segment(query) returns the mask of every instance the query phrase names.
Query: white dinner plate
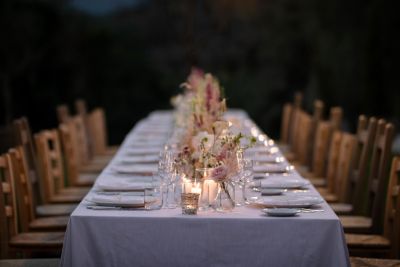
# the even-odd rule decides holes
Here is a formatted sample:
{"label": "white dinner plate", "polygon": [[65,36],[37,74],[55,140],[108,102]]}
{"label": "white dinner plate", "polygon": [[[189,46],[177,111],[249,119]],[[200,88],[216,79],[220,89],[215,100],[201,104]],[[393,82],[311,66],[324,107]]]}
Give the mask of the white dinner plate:
{"label": "white dinner plate", "polygon": [[290,208],[266,208],[261,211],[270,216],[279,217],[291,217],[296,215],[300,212],[299,211],[298,209]]}
{"label": "white dinner plate", "polygon": [[267,196],[261,197],[258,201],[257,199],[257,204],[260,204],[266,207],[285,208],[306,208],[323,203],[323,199],[322,198],[317,196],[295,195],[282,195],[280,196]]}

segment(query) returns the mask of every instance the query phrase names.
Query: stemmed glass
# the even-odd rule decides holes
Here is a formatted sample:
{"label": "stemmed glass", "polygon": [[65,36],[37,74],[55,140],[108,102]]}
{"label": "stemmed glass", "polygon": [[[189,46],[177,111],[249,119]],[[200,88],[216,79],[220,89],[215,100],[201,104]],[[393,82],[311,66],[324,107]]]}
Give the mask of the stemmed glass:
{"label": "stemmed glass", "polygon": [[164,208],[176,208],[178,204],[179,200],[178,195],[176,183],[179,181],[179,175],[177,172],[175,164],[175,158],[176,152],[168,148],[160,153],[160,158],[158,166],[158,171],[159,175],[162,179],[163,185],[166,190],[163,205]]}
{"label": "stemmed glass", "polygon": [[253,182],[254,175],[253,170],[253,162],[251,159],[245,158],[242,160],[243,170],[241,177],[242,177],[242,191],[243,199],[245,204],[249,204],[259,199],[261,195],[259,191],[254,190],[252,186]]}

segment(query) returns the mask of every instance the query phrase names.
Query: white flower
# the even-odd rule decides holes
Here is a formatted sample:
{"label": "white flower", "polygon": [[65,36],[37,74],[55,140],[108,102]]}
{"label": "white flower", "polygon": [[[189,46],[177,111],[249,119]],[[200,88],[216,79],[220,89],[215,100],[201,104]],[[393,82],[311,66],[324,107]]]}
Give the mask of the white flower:
{"label": "white flower", "polygon": [[203,131],[201,132],[200,132],[195,136],[192,139],[192,145],[196,150],[201,146],[199,145],[203,142],[206,151],[207,151],[213,146],[214,140],[214,135],[212,134],[208,134],[207,132]]}

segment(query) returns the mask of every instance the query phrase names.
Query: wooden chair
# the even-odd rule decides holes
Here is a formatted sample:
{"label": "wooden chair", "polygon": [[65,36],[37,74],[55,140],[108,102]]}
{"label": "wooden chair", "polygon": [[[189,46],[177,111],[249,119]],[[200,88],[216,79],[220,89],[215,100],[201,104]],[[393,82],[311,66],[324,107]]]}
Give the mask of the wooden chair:
{"label": "wooden chair", "polygon": [[330,140],[332,129],[331,125],[329,121],[325,121],[319,123],[316,130],[315,137],[314,146],[313,144],[314,149],[311,167],[310,169],[305,166],[298,166],[298,170],[301,175],[306,178],[310,180],[313,185],[317,187],[321,187],[326,186],[326,165],[328,160],[326,155],[328,154]]}
{"label": "wooden chair", "polygon": [[33,199],[33,204],[35,208],[35,214],[40,217],[69,215],[76,207],[76,205],[70,204],[52,204],[46,201],[44,194],[44,189],[43,180],[41,175],[39,175],[37,158],[37,154],[33,143],[32,136],[28,120],[26,117],[23,117],[13,121],[15,132],[16,141],[16,145],[21,146],[24,151],[23,156],[26,157],[27,167],[28,174],[29,178],[28,180],[31,184]]}
{"label": "wooden chair", "polygon": [[79,173],[79,167],[77,155],[78,154],[77,147],[79,144],[76,137],[74,130],[74,124],[73,120],[68,122],[60,125],[59,129],[61,140],[62,145],[65,157],[65,164],[67,171],[67,175],[69,184],[73,186],[92,186],[97,177],[97,174],[83,173]]}
{"label": "wooden chair", "polygon": [[303,112],[301,107],[302,105],[302,101],[303,97],[302,93],[298,92],[296,92],[294,96],[294,99],[292,107],[290,114],[289,122],[288,135],[288,144],[280,147],[281,151],[285,154],[286,159],[290,161],[295,160],[295,153],[294,153],[297,136],[297,134],[299,130],[299,125],[300,113]]}
{"label": "wooden chair", "polygon": [[297,113],[302,110],[302,108],[303,94],[300,92],[296,92],[294,96],[293,106],[289,131],[289,146],[291,146],[291,147],[295,144],[295,140],[298,128]]}
{"label": "wooden chair", "polygon": [[289,143],[289,132],[291,120],[291,116],[293,109],[293,108],[292,104],[288,103],[287,103],[283,105],[282,115],[281,130],[280,141],[280,145],[288,145]]}
{"label": "wooden chair", "polygon": [[346,194],[347,186],[351,169],[352,161],[354,157],[357,142],[355,136],[349,133],[343,133],[339,131],[336,131],[333,136],[331,144],[331,149],[329,157],[329,163],[327,173],[327,185],[326,190],[319,189],[320,194],[324,197],[327,202],[331,202],[344,201]]}
{"label": "wooden chair", "polygon": [[[394,137],[394,125],[390,123],[386,123],[384,119],[380,119],[378,123],[378,127],[373,149],[372,158],[370,164],[370,171],[368,176],[367,185],[364,189],[368,194],[367,199],[366,212],[365,216],[361,216],[362,212],[352,216],[341,216],[339,217],[346,232],[358,232],[379,233],[382,228],[382,224],[384,205],[385,193],[386,187],[387,189],[388,165],[391,154],[391,147]],[[350,196],[352,192],[350,190],[346,193]],[[365,201],[365,199],[357,199],[357,201]]]}
{"label": "wooden chair", "polygon": [[[86,132],[84,121],[82,116],[77,115],[72,118],[71,119],[72,126],[70,128],[71,135],[73,135],[75,142],[74,142],[76,154],[77,162],[79,163],[78,167],[79,173],[95,173],[97,174],[101,172],[109,162],[110,158],[96,160],[96,159],[91,158],[89,148],[89,143],[87,135],[87,130]],[[91,139],[92,141],[95,139]],[[94,142],[91,143],[94,144]]]}
{"label": "wooden chair", "polygon": [[32,191],[29,180],[28,182],[29,177],[27,171],[27,166],[26,157],[22,156],[24,152],[21,146],[16,148],[10,149],[9,153],[11,160],[11,168],[13,172],[14,182],[14,186],[16,195],[20,228],[23,232],[34,231],[56,231],[58,230],[65,231],[69,218],[69,216],[60,216],[41,218],[37,218],[34,210],[34,206],[32,202]]}
{"label": "wooden chair", "polygon": [[86,102],[82,99],[77,99],[75,102],[75,107],[77,114],[83,117],[87,131],[89,139],[89,143],[90,151],[92,156],[92,160],[96,160],[96,157],[101,157],[103,158],[108,156],[111,157],[114,155],[118,148],[119,147],[109,146],[107,140],[108,139],[107,134],[106,116],[103,108],[96,107],[92,112],[88,113]]}
{"label": "wooden chair", "polygon": [[60,124],[66,123],[73,120],[74,126],[74,134],[78,142],[76,149],[78,152],[76,156],[79,163],[79,168],[80,172],[91,173],[100,173],[108,163],[111,157],[103,158],[99,159],[94,156],[94,152],[92,151],[94,146],[94,139],[98,134],[102,134],[102,132],[93,132],[93,134],[90,133],[89,124],[89,115],[86,110],[86,103],[82,100],[77,100],[78,102],[76,104],[79,112],[76,116],[71,116],[67,105],[59,105],[57,108],[57,112]]}
{"label": "wooden chair", "polygon": [[328,155],[329,149],[329,145],[332,133],[332,123],[324,121],[326,122],[320,122],[317,127],[315,136],[315,140],[314,149],[311,168],[311,172],[313,176],[318,177],[323,177],[326,173],[326,169],[327,159],[326,155]]}
{"label": "wooden chair", "polygon": [[109,146],[107,140],[108,139],[107,134],[107,130],[106,119],[104,109],[100,108],[95,108],[89,115],[89,131],[91,138],[93,141],[93,154],[96,156],[114,156],[117,150],[118,150],[118,146]]}
{"label": "wooden chair", "polygon": [[[368,164],[372,154],[372,148],[376,133],[377,121],[373,116],[368,120],[366,116],[360,114],[359,118],[356,136],[357,140],[357,144],[356,153],[352,163],[349,184],[349,188],[345,191],[350,192],[346,198],[346,202],[335,203],[331,205],[332,209],[338,214],[351,214],[359,211],[359,207],[355,208],[363,199],[361,189],[365,186],[367,178]],[[359,192],[355,198],[356,189]]]}
{"label": "wooden chair", "polygon": [[306,165],[308,162],[309,152],[309,148],[311,145],[311,136],[313,124],[313,120],[311,116],[305,112],[299,112],[297,116],[299,116],[298,123],[298,128],[302,128],[300,129],[302,130],[298,129],[297,134],[296,142],[293,149],[296,156],[296,165]]}
{"label": "wooden chair", "polygon": [[[328,121],[317,120],[317,126],[315,130],[313,129],[314,134],[313,139],[313,152],[311,155],[311,164],[308,166],[302,166],[298,167],[300,174],[310,180],[314,186],[319,187],[325,187],[327,182],[325,178],[327,177],[326,168],[328,160],[330,142],[332,137],[332,132],[341,128],[337,126],[341,124],[341,119],[342,109],[339,107],[332,107],[330,113],[331,113],[330,118]],[[318,113],[321,113],[321,107]]]}
{"label": "wooden chair", "polygon": [[389,258],[400,258],[400,195],[399,197],[400,189],[400,157],[393,157],[387,190],[386,203],[384,221],[383,234],[368,235],[366,234],[345,234],[346,239],[351,255],[362,256],[384,257]]}
{"label": "wooden chair", "polygon": [[38,157],[44,181],[44,194],[46,201],[53,203],[76,203],[80,202],[87,192],[86,188],[68,187],[65,186],[65,173],[60,141],[59,138],[58,131],[54,129],[55,130],[45,130],[35,135],[35,141],[38,153]]}
{"label": "wooden chair", "polygon": [[1,253],[1,258],[12,258],[18,252],[28,253],[48,251],[60,254],[61,252],[64,236],[64,232],[19,232],[18,225],[17,210],[13,182],[13,174],[11,168],[11,160],[9,154],[0,156],[0,176],[1,180],[0,193],[0,225],[1,233],[0,237]]}
{"label": "wooden chair", "polygon": [[[337,167],[339,163],[339,157],[346,155],[345,152],[341,152],[345,146],[341,144],[347,141],[342,139],[344,133],[340,131],[335,131],[332,135],[331,142],[330,140],[328,159],[326,173],[326,187],[322,188],[317,188],[320,192],[324,189],[327,194],[331,194],[335,195],[336,189],[336,185]],[[349,159],[351,156],[349,154]]]}
{"label": "wooden chair", "polygon": [[291,146],[292,154],[285,154],[288,160],[300,170],[309,171],[311,165],[314,141],[316,127],[322,118],[324,105],[322,101],[316,100],[314,103],[314,108],[313,115],[310,115],[300,109],[296,109],[294,115],[294,126],[293,137]]}

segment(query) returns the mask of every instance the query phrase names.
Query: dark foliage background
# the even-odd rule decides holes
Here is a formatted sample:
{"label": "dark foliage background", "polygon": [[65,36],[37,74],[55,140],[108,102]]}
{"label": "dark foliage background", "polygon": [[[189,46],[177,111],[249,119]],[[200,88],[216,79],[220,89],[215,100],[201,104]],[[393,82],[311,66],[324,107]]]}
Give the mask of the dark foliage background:
{"label": "dark foliage background", "polygon": [[72,104],[77,97],[85,98],[91,107],[102,106],[107,110],[111,143],[119,143],[136,121],[154,109],[169,108],[169,97],[179,91],[179,85],[189,73],[191,66],[195,65],[215,74],[226,89],[229,106],[243,108],[274,138],[279,132],[281,106],[284,102],[290,101],[294,91],[301,90],[305,93],[305,106],[310,109],[314,99],[321,98],[327,106],[340,105],[345,109],[346,125],[352,131],[359,113],[385,117],[397,123],[400,116],[400,98],[398,64],[399,60],[398,15],[393,1],[369,0],[329,0],[325,1],[311,0],[195,0],[191,1],[141,0],[96,1],[90,0],[73,1],[53,0],[2,0],[0,4],[0,86],[1,90],[0,123],[4,124],[21,115],[27,115],[35,131],[57,126],[55,106],[62,103]]}

